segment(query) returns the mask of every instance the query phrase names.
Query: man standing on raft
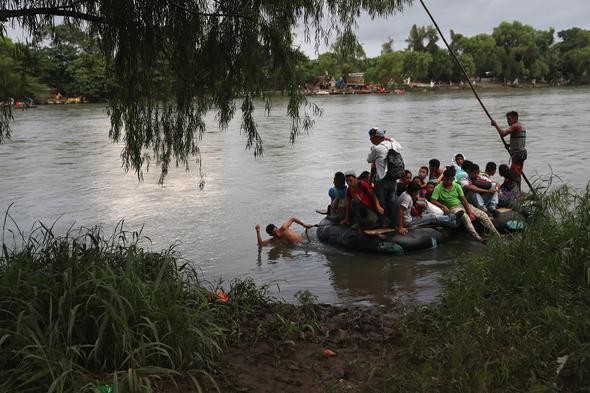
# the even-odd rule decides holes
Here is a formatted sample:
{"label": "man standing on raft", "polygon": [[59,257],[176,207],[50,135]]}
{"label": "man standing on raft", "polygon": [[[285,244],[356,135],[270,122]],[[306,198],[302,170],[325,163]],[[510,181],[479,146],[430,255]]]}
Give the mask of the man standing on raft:
{"label": "man standing on raft", "polygon": [[509,152],[511,157],[511,165],[510,169],[517,175],[519,189],[520,187],[521,179],[523,171],[524,162],[527,158],[526,141],[526,131],[523,125],[518,120],[518,113],[515,111],[511,111],[506,114],[507,122],[509,127],[503,130],[494,119],[491,121],[491,125],[495,127],[502,138],[510,134]]}
{"label": "man standing on raft", "polygon": [[314,226],[303,223],[300,219],[292,217],[282,224],[280,228],[278,228],[273,224],[267,224],[266,231],[272,238],[263,241],[260,234],[260,225],[256,224],[255,228],[257,237],[257,242],[260,247],[271,244],[276,241],[280,241],[285,244],[298,244],[304,242],[304,239],[296,232],[290,229],[290,227],[294,222],[308,229]]}
{"label": "man standing on raft", "polygon": [[397,184],[396,179],[386,176],[388,168],[387,165],[387,157],[390,148],[401,154],[402,148],[401,144],[392,138],[385,137],[385,130],[377,128],[371,128],[368,132],[372,145],[366,161],[371,164],[371,172],[369,184],[373,184],[375,193],[380,205],[386,212],[378,217],[382,228],[388,225],[394,226],[396,222],[396,212],[395,205],[397,197],[396,188]]}

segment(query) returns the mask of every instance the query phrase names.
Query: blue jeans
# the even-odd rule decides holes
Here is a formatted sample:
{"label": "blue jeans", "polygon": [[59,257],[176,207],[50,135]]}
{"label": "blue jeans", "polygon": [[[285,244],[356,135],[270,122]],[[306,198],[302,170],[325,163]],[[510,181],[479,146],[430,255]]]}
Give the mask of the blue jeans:
{"label": "blue jeans", "polygon": [[353,198],[350,203],[351,214],[352,222],[357,225],[361,229],[371,229],[377,227],[379,224],[379,218],[377,213],[364,205],[357,199]]}
{"label": "blue jeans", "polygon": [[499,200],[498,192],[491,194],[487,193],[483,194],[475,192],[469,191],[467,194],[467,200],[473,205],[481,210],[486,211],[489,206],[493,209],[497,208]]}
{"label": "blue jeans", "polygon": [[456,220],[454,214],[446,215],[437,215],[429,213],[425,213],[420,217],[413,217],[411,221],[408,226],[412,227],[424,225],[430,225],[434,224],[439,225],[450,227],[454,227],[457,225]]}
{"label": "blue jeans", "polygon": [[389,225],[393,226],[396,222],[396,199],[397,201],[396,188],[397,182],[387,178],[379,181],[375,181],[374,192],[381,206],[385,210],[384,215],[379,216],[380,225],[383,227]]}

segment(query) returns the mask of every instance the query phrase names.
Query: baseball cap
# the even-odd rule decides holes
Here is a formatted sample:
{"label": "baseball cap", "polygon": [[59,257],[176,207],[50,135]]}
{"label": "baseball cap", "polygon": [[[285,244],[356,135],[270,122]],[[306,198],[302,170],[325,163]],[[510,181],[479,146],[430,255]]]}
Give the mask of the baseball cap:
{"label": "baseball cap", "polygon": [[355,171],[351,170],[349,170],[344,173],[345,178],[346,177],[351,176],[356,177],[356,175]]}
{"label": "baseball cap", "polygon": [[384,137],[385,135],[385,130],[374,127],[368,131],[368,134],[371,136]]}

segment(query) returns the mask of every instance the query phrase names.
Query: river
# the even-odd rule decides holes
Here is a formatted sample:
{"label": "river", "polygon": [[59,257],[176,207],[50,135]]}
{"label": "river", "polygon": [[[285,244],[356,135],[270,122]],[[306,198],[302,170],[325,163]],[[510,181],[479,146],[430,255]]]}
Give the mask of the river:
{"label": "river", "polygon": [[[261,103],[257,111],[257,122],[264,141],[264,158],[254,160],[252,152],[245,150],[246,137],[240,133],[239,118],[231,122],[228,130],[219,131],[212,114],[207,120],[208,130],[201,143],[204,187],[200,189],[198,172],[193,165],[189,173],[182,168],[172,169],[163,186],[157,184],[159,170],[154,165],[140,183],[135,174],[122,171],[120,158],[121,146],[108,140],[109,121],[102,105],[41,106],[24,112],[16,110],[12,139],[0,147],[0,211],[4,212],[12,202],[10,215],[22,230],[28,232],[36,220],[55,225],[55,232],[63,233],[70,227],[102,225],[108,234],[122,218],[128,230],[143,229],[143,234],[151,238],[153,250],[159,250],[178,240],[177,249],[184,258],[201,270],[204,279],[214,284],[222,279],[225,286],[234,278],[252,277],[258,284],[267,284],[275,295],[291,301],[298,290],[309,290],[322,302],[337,304],[387,304],[398,300],[427,303],[435,300],[441,289],[441,280],[451,274],[456,260],[480,251],[482,247],[466,238],[454,240],[437,248],[406,256],[383,256],[353,253],[317,243],[293,248],[256,248],[254,224],[279,223],[293,215],[309,223],[318,223],[322,217],[314,211],[325,208],[329,201],[327,194],[335,171],[353,169],[358,173],[369,168],[365,160],[370,144],[366,131],[373,126],[384,128],[403,145],[406,165],[414,173],[432,157],[448,163],[455,152],[460,152],[483,167],[487,161],[506,162],[507,156],[494,130],[470,92],[455,92],[396,95],[331,96],[312,98],[324,111],[309,134],[301,136],[293,146],[289,142],[289,121],[285,114],[286,101],[275,98],[272,112],[266,117]],[[561,181],[582,189],[588,182],[590,88],[548,88],[481,92],[482,98],[488,109],[501,124],[505,124],[504,112],[517,109],[528,131],[529,158],[524,171],[531,180],[547,177],[552,171]]]}

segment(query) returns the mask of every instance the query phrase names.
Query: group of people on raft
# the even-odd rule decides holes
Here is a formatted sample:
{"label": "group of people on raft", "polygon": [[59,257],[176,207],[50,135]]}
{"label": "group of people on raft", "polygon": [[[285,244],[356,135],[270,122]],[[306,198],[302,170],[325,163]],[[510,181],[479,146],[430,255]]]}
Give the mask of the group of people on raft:
{"label": "group of people on raft", "polygon": [[[438,159],[431,159],[428,166],[421,166],[416,177],[407,168],[400,179],[396,180],[387,175],[388,151],[392,149],[401,154],[403,148],[395,139],[385,136],[385,129],[371,128],[368,132],[372,145],[366,161],[370,164],[370,171],[366,171],[357,176],[354,171],[338,172],[334,175],[333,186],[328,193],[331,199],[327,214],[329,219],[338,224],[350,225],[361,230],[379,228],[396,227],[399,234],[404,235],[413,228],[428,225],[458,227],[462,223],[474,239],[485,242],[471,222],[478,221],[492,234],[499,235],[490,218],[494,216],[498,207],[516,207],[520,198],[520,185],[524,162],[527,158],[525,129],[518,119],[518,112],[512,111],[506,114],[508,127],[503,129],[494,121],[490,122],[502,137],[509,136],[510,166],[503,164],[498,167],[494,162],[488,162],[482,172],[478,164],[468,160],[461,154],[454,155],[452,164],[443,169]],[[291,244],[302,242],[304,238],[289,228],[294,222],[308,229],[312,226],[292,217],[279,227],[269,223],[265,230],[272,238],[262,241],[260,234],[260,226],[256,225],[257,239],[260,246],[266,245],[278,240]],[[497,170],[504,180],[500,185],[492,180]]]}

